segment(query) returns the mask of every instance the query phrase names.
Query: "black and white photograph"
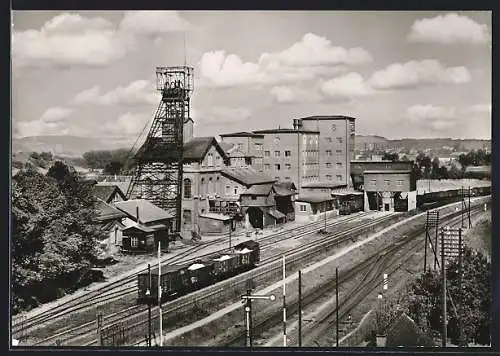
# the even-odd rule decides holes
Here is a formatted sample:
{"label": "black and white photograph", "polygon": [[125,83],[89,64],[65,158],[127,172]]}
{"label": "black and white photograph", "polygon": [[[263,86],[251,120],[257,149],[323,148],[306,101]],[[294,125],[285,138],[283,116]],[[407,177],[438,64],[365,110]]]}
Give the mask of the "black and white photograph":
{"label": "black and white photograph", "polygon": [[39,11],[17,10],[11,12],[10,291],[10,349],[64,348],[157,350],[201,348],[233,348],[237,351],[308,348],[318,350],[420,348],[427,350],[478,350],[492,347],[492,158],[492,11],[211,11],[207,10],[81,11]]}

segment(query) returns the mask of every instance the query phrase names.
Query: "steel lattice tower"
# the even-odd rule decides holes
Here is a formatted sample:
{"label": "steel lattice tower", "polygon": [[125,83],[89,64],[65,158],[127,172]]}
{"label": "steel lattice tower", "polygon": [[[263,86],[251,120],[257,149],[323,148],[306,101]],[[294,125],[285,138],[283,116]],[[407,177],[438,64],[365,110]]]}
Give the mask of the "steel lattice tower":
{"label": "steel lattice tower", "polygon": [[183,126],[190,113],[190,97],[194,87],[193,67],[179,66],[177,67],[156,67],[157,85],[157,90],[161,92],[162,97],[146,140],[134,156],[136,163],[136,170],[127,191],[127,198],[131,199],[138,198],[146,199],[158,206],[172,213],[175,217],[174,231],[180,231],[181,218],[183,154]]}

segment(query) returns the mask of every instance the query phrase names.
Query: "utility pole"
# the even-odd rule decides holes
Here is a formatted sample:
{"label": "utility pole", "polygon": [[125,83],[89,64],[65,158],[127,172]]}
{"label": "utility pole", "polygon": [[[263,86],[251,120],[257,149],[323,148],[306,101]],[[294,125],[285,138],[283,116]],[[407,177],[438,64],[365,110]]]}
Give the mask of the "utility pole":
{"label": "utility pole", "polygon": [[231,253],[232,251],[232,242],[231,244],[232,237],[233,221],[232,217],[230,221],[229,232],[229,249]]}
{"label": "utility pole", "polygon": [[162,315],[161,302],[162,296],[161,275],[161,241],[158,241],[158,295],[159,317],[159,346],[162,347],[163,345],[163,341],[162,322]]}
{"label": "utility pole", "polygon": [[444,241],[444,237],[445,231],[444,233],[444,229],[441,233],[441,263],[442,285],[442,289],[443,293],[442,296],[443,308],[442,319],[443,317],[442,324],[442,347],[446,347],[447,335],[447,325],[446,320],[447,316],[446,305],[446,273],[445,264]]}
{"label": "utility pole", "polygon": [[103,345],[102,331],[103,317],[101,310],[98,310],[97,317],[97,327],[98,341],[98,345],[101,346]]}
{"label": "utility pole", "polygon": [[300,269],[298,272],[298,346],[301,347],[302,345],[302,285],[301,281],[302,273]]}
{"label": "utility pole", "polygon": [[338,314],[339,306],[339,302],[338,304],[339,299],[338,286],[338,267],[336,267],[336,346],[338,349],[339,345],[339,312]]}
{"label": "utility pole", "polygon": [[470,200],[471,196],[471,189],[469,185],[468,198],[468,217],[469,223],[468,228],[470,228],[472,227],[471,220],[471,210],[470,206],[471,202]]}
{"label": "utility pole", "polygon": [[326,234],[327,230],[327,218],[326,214],[327,210],[327,205],[326,207],[327,202],[325,200],[324,207],[324,229]]}
{"label": "utility pole", "polygon": [[152,327],[151,322],[152,322],[151,307],[151,294],[152,282],[151,267],[149,263],[148,265],[148,287],[146,291],[147,302],[148,306],[148,345],[150,348],[152,344],[151,335],[151,331]]}
{"label": "utility pole", "polygon": [[[459,268],[459,278],[458,282],[459,290],[459,309],[461,312],[462,308],[463,297],[462,286],[462,276],[463,272],[462,263],[462,229],[458,229],[459,237],[459,250],[458,254]],[[461,315],[458,316],[459,336],[459,346],[463,346],[464,341],[463,338],[463,326],[462,319]]]}
{"label": "utility pole", "polygon": [[283,255],[282,266],[283,264],[282,270],[283,268],[283,346],[285,347],[287,346],[286,321],[286,285],[285,281],[286,277],[286,268],[285,255]]}

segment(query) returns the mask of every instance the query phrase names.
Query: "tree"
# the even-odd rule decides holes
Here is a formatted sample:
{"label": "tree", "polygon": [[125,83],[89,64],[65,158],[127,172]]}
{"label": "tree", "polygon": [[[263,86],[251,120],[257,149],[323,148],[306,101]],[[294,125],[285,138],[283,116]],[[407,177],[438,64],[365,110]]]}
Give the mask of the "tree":
{"label": "tree", "polygon": [[399,161],[399,157],[398,153],[394,153],[384,152],[383,155],[382,159],[385,160],[389,160],[395,162]]}
{"label": "tree", "polygon": [[439,175],[440,171],[439,169],[440,167],[440,163],[438,158],[436,157],[432,160],[431,165],[431,178],[434,179],[441,179]]}
{"label": "tree", "polygon": [[114,175],[120,174],[122,169],[124,165],[124,163],[119,161],[112,161],[106,165],[104,169],[104,172],[105,174]]}
{"label": "tree", "polygon": [[20,171],[13,177],[12,190],[12,246],[13,278],[13,312],[56,298],[61,290],[78,288],[78,278],[89,271],[96,257],[96,240],[104,238],[103,234],[94,223],[96,215],[93,198],[91,197],[90,188],[86,183],[80,182],[72,169],[59,162],[54,165],[45,176],[30,167]]}
{"label": "tree", "polygon": [[[477,343],[488,344],[490,333],[491,289],[490,285],[491,275],[491,265],[483,255],[465,246],[463,254],[463,274],[461,283],[462,299],[460,299],[458,259],[453,260],[446,268],[448,296],[447,300],[448,310],[448,335],[453,341],[458,342],[459,335],[457,325],[457,315],[461,322],[465,340],[475,339]],[[422,275],[412,284],[409,295],[409,313],[421,328],[428,332],[432,331],[441,332],[442,322],[442,291],[441,276],[433,271],[429,271]],[[453,306],[456,306],[457,314]]]}

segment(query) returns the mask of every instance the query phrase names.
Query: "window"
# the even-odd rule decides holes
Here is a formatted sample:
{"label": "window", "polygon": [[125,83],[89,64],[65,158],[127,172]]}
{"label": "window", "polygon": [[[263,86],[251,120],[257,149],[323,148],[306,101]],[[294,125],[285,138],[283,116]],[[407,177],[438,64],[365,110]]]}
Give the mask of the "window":
{"label": "window", "polygon": [[332,124],[332,131],[336,131],[336,124]]}
{"label": "window", "polygon": [[328,162],[326,164],[326,168],[331,168],[332,167],[332,163]]}
{"label": "window", "polygon": [[241,151],[243,150],[243,144],[242,143],[238,143],[238,150]]}
{"label": "window", "polygon": [[139,241],[137,237],[131,237],[131,247],[138,247]]}
{"label": "window", "polygon": [[186,225],[190,225],[191,223],[191,210],[183,210],[183,224]]}
{"label": "window", "polygon": [[270,164],[265,164],[264,166],[265,170],[270,170]]}
{"label": "window", "polygon": [[341,149],[337,149],[336,152],[338,154],[342,154],[342,150]]}
{"label": "window", "polygon": [[238,193],[238,187],[234,187],[234,194],[237,195]]}
{"label": "window", "polygon": [[276,136],[274,140],[274,141],[277,145],[280,141],[280,137]]}
{"label": "window", "polygon": [[213,188],[213,184],[212,177],[210,177],[208,183],[208,194],[212,194],[214,192]]}
{"label": "window", "polygon": [[330,143],[332,143],[332,137],[325,137],[325,140]]}
{"label": "window", "polygon": [[290,157],[291,155],[291,151],[289,150],[285,150],[285,157]]}
{"label": "window", "polygon": [[332,180],[332,175],[326,175],[326,179],[328,180]]}
{"label": "window", "polygon": [[257,151],[261,151],[262,149],[262,144],[255,144],[255,148]]}
{"label": "window", "polygon": [[257,197],[256,196],[252,196],[251,199],[253,200],[257,200]]}
{"label": "window", "polygon": [[185,179],[184,180],[184,198],[188,199],[192,197],[191,186],[191,180],[187,178]]}
{"label": "window", "polygon": [[390,184],[390,180],[386,179],[384,179],[384,184],[387,186],[391,185]]}
{"label": "window", "polygon": [[288,170],[291,170],[291,164],[285,164],[285,168]]}
{"label": "window", "polygon": [[373,178],[370,182],[371,185],[374,186],[376,185],[376,180],[374,179]]}
{"label": "window", "polygon": [[300,211],[302,212],[306,212],[307,210],[306,205],[302,204],[300,206]]}
{"label": "window", "polygon": [[337,137],[338,144],[339,143],[343,143],[343,138],[341,137]]}
{"label": "window", "polygon": [[275,169],[279,171],[280,169],[280,164],[275,164]]}
{"label": "window", "polygon": [[268,157],[270,156],[270,151],[268,150],[265,151],[265,156]]}
{"label": "window", "polygon": [[291,177],[287,176],[286,178],[285,176],[285,180],[291,180]]}
{"label": "window", "polygon": [[336,164],[337,168],[341,168],[342,167],[342,163],[341,162],[337,162]]}
{"label": "window", "polygon": [[337,179],[337,180],[341,181],[343,178],[343,176],[341,175],[336,175]]}
{"label": "window", "polygon": [[332,151],[331,150],[327,150],[325,151],[327,156],[332,156]]}
{"label": "window", "polygon": [[275,181],[280,181],[280,177],[275,177]]}
{"label": "window", "polygon": [[280,157],[280,151],[274,151],[274,156],[276,157]]}
{"label": "window", "polygon": [[205,179],[203,178],[201,178],[201,182],[200,193],[201,195],[205,194],[205,187],[204,182],[205,184]]}
{"label": "window", "polygon": [[213,153],[209,153],[207,156],[207,163],[209,167],[213,167],[214,163],[213,158]]}
{"label": "window", "polygon": [[226,190],[226,194],[229,195],[230,193],[230,186],[226,185],[225,190]]}
{"label": "window", "polygon": [[398,186],[402,186],[403,184],[403,180],[398,180]]}

